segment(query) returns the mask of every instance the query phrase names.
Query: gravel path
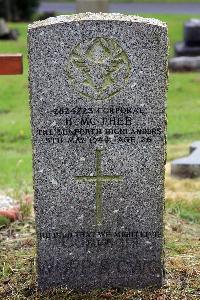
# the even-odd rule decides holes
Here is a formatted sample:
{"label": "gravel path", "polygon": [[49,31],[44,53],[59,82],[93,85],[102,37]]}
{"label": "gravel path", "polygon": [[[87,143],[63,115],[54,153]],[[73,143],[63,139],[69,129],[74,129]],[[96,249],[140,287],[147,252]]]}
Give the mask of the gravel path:
{"label": "gravel path", "polygon": [[[133,14],[148,13],[154,13],[177,14],[200,14],[200,3],[120,3],[116,4],[110,4],[110,12],[133,13]],[[55,12],[53,11],[60,13],[71,13],[75,12],[75,3],[53,3],[41,2],[41,4],[39,8],[39,12],[41,13],[46,12]]]}

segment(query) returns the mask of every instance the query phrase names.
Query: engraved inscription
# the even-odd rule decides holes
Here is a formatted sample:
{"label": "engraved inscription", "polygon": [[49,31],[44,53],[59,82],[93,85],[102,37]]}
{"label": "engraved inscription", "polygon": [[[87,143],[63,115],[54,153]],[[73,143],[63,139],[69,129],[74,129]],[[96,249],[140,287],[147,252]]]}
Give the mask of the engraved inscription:
{"label": "engraved inscription", "polygon": [[69,231],[39,231],[39,239],[50,243],[62,245],[62,247],[73,247],[73,245],[77,245],[81,247],[88,248],[94,248],[102,246],[103,247],[117,245],[121,249],[128,246],[132,250],[133,248],[137,248],[139,244],[143,246],[145,242],[147,249],[149,249],[148,246],[151,248],[153,241],[157,240],[162,239],[162,235],[160,231],[116,231],[112,232],[107,230],[99,230],[95,231],[77,231],[73,232]]}
{"label": "engraved inscription", "polygon": [[130,65],[128,57],[126,53],[116,41],[110,38],[98,37],[82,42],[75,47],[70,54],[69,61],[66,68],[69,82],[79,93],[89,99],[103,100],[107,99],[116,94],[127,84],[130,73]]}
{"label": "engraved inscription", "polygon": [[[66,277],[72,277],[76,278],[79,274],[80,277],[87,269],[91,274],[95,274],[97,269],[101,275],[109,272],[111,273],[117,272],[119,277],[124,275],[124,273],[128,273],[130,277],[135,278],[135,277],[141,280],[145,277],[149,277],[150,272],[152,277],[160,277],[163,270],[160,264],[160,260],[156,257],[145,259],[143,260],[137,257],[133,260],[121,256],[117,258],[115,257],[104,257],[100,260],[98,262],[93,259],[89,258],[79,259],[79,260],[68,257],[62,260],[61,267],[59,267],[59,273]],[[46,259],[43,264],[40,268],[40,273],[42,273],[45,278],[52,276],[57,272],[58,272],[58,268],[56,262],[53,258],[51,259]]]}
{"label": "engraved inscription", "polygon": [[[146,108],[137,106],[132,107],[128,106],[114,106],[112,105],[108,107],[93,107],[89,105],[84,106],[74,106],[70,107],[66,106],[57,106],[52,110],[50,111],[52,119],[50,126],[42,127],[38,127],[36,135],[38,137],[46,143],[51,144],[60,144],[62,143],[77,144],[91,143],[90,144],[104,143],[104,145],[111,144],[120,144],[151,143],[156,140],[158,142],[164,139],[164,135],[161,123],[157,124],[152,120],[151,127],[146,125],[145,121],[147,117],[153,119],[155,116],[155,112],[154,114]],[[157,111],[156,114],[161,114],[161,111]]]}
{"label": "engraved inscription", "polygon": [[123,176],[117,175],[102,175],[101,164],[101,150],[97,149],[96,152],[96,175],[94,176],[76,176],[75,179],[79,181],[91,182],[95,182],[96,184],[96,225],[101,225],[102,223],[102,186],[103,182],[116,181],[121,181],[123,180]]}

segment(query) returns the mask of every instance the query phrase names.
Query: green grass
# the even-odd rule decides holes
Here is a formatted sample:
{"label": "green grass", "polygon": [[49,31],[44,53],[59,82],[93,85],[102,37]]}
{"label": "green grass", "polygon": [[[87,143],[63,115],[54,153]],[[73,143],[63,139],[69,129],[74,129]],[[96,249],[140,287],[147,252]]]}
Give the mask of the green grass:
{"label": "green grass", "polygon": [[[27,24],[23,23],[11,24],[11,27],[16,28],[20,31],[20,37],[18,41],[0,41],[0,53],[23,53],[24,57],[24,74],[17,76],[0,76],[0,164],[1,168],[0,173],[0,189],[10,188],[15,189],[26,188],[31,186],[32,171],[31,154],[30,132],[28,98],[28,73],[27,50],[26,36]],[[200,133],[199,121],[200,117],[200,73],[185,73],[181,74],[170,74],[169,79],[168,106],[168,144],[188,144],[194,140],[199,139]],[[183,15],[148,15],[148,17],[155,17],[167,22],[169,26],[170,48],[170,55],[173,56],[173,45],[175,41],[182,39],[183,23],[191,16]],[[200,17],[199,14],[193,17]]]}
{"label": "green grass", "polygon": [[199,203],[199,199],[194,200],[194,199],[191,201],[180,199],[176,199],[176,201],[173,201],[169,199],[167,199],[166,204],[166,209],[168,212],[169,213],[176,215],[180,218],[187,221],[187,222],[200,224],[200,214]]}
{"label": "green grass", "polygon": [[0,41],[0,53],[23,53],[24,71],[23,75],[11,76],[0,76],[0,155],[0,164],[1,168],[0,175],[0,190],[4,187],[18,188],[22,185],[31,185],[31,156],[30,133],[29,117],[28,98],[28,70],[26,36],[27,24],[20,23],[12,24],[11,27],[16,28],[20,31],[20,37],[18,41]]}
{"label": "green grass", "polygon": [[5,226],[8,226],[10,224],[10,220],[6,217],[2,216],[0,216],[0,229]]}

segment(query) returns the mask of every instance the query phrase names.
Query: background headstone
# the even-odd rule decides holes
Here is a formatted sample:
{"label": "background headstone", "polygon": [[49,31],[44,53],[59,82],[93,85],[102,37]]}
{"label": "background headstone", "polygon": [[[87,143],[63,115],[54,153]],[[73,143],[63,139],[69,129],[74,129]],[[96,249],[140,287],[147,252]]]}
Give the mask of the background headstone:
{"label": "background headstone", "polygon": [[171,173],[172,175],[184,178],[193,178],[200,177],[200,141],[195,141],[197,142],[192,143],[190,147],[190,155],[186,157],[180,158],[173,161],[171,165]]}
{"label": "background headstone", "polygon": [[9,34],[9,32],[10,32],[8,27],[4,19],[2,18],[0,18],[0,36],[3,36]]}
{"label": "background headstone", "polygon": [[169,69],[172,71],[182,72],[189,71],[200,71],[200,56],[196,56],[192,57],[188,56],[181,56],[179,57],[175,57],[170,59],[169,62]]}
{"label": "background headstone", "polygon": [[176,56],[200,56],[200,19],[192,19],[184,23],[184,41],[182,42],[177,42],[175,45],[175,52]]}
{"label": "background headstone", "polygon": [[200,46],[200,19],[192,19],[188,21],[184,24],[184,38],[186,45],[191,46]]}
{"label": "background headstone", "polygon": [[10,39],[13,40],[17,40],[17,39],[19,35],[19,34],[18,30],[14,29],[12,29],[10,30],[7,25],[6,21],[2,18],[0,18],[0,39],[4,39],[6,40]]}
{"label": "background headstone", "polygon": [[166,24],[157,20],[117,14],[88,14],[62,16],[35,23],[29,27],[29,39],[31,115],[33,150],[34,181],[36,222],[38,243],[37,258],[39,288],[43,290],[57,286],[64,286],[71,289],[89,290],[94,288],[123,287],[143,288],[148,286],[161,287],[163,280],[163,211],[164,189],[165,139],[166,124],[165,120],[168,40]]}
{"label": "background headstone", "polygon": [[104,13],[108,12],[108,5],[109,1],[107,0],[76,0],[76,11],[77,13],[88,12],[97,13],[101,12]]}
{"label": "background headstone", "polygon": [[200,45],[198,46],[194,46],[192,47],[185,44],[185,42],[177,42],[175,46],[175,52],[176,56],[200,56]]}

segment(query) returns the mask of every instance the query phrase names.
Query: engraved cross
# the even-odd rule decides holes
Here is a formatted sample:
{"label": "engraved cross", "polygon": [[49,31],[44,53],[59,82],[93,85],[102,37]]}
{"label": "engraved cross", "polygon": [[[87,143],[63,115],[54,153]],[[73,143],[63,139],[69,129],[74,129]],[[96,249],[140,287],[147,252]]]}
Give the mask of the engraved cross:
{"label": "engraved cross", "polygon": [[102,184],[111,181],[121,181],[123,180],[123,176],[117,175],[102,175],[101,165],[102,151],[102,150],[97,149],[96,152],[96,175],[92,176],[75,176],[75,179],[79,181],[91,182],[95,182],[96,184],[96,224],[101,226],[102,222]]}

